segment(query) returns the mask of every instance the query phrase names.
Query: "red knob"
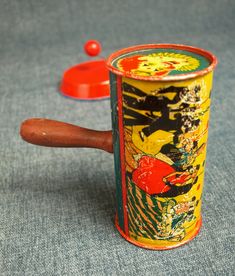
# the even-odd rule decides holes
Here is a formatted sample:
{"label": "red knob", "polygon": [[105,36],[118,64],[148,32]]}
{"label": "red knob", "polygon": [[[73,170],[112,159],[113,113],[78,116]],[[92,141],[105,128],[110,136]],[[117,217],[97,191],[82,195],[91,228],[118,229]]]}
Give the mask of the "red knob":
{"label": "red knob", "polygon": [[101,43],[100,45],[99,41],[95,40],[89,40],[85,43],[84,48],[84,50],[87,55],[92,56],[97,56],[101,51]]}

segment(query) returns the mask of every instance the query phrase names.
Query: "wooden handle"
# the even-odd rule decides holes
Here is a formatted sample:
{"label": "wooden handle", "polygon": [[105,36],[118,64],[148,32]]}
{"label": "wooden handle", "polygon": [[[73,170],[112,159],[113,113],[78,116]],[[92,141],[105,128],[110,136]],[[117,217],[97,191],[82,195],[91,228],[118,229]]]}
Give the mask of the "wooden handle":
{"label": "wooden handle", "polygon": [[84,128],[70,124],[62,122],[46,119],[36,118],[32,118],[23,122],[20,129],[20,134],[22,139],[32,144],[49,147],[83,147],[96,148],[104,150],[110,153],[113,153],[112,136],[112,131],[98,131]]}

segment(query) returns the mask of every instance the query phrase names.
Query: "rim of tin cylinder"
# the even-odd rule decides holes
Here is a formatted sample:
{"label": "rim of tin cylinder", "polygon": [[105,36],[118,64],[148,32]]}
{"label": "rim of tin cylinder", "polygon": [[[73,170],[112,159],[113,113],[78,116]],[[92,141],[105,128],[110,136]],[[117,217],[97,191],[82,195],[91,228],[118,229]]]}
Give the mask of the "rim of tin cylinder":
{"label": "rim of tin cylinder", "polygon": [[[212,53],[201,48],[180,44],[169,44],[151,44],[137,45],[121,49],[111,54],[108,58],[106,63],[109,70],[114,73],[121,76],[140,80],[153,81],[176,81],[189,79],[197,77],[202,76],[214,70],[217,64],[217,60],[216,56],[212,54]],[[160,48],[168,49],[183,50],[197,54],[202,56],[209,60],[210,65],[204,69],[193,72],[179,74],[175,75],[157,76],[141,76],[130,72],[122,71],[113,66],[112,63],[118,58],[125,54],[141,50],[148,49],[162,49]]]}

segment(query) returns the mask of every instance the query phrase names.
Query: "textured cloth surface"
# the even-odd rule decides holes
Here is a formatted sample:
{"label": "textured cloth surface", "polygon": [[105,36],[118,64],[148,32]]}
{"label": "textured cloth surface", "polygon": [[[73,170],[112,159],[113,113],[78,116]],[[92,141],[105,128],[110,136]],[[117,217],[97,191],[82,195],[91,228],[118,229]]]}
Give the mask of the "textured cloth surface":
{"label": "textured cloth surface", "polygon": [[[57,0],[32,1],[28,0],[0,0],[0,7],[0,158],[0,275],[234,275],[234,209],[235,133],[234,129],[235,87],[234,55],[235,43],[235,1],[206,0],[188,1],[150,0],[146,1],[72,0],[67,1]],[[199,235],[185,246],[169,251],[151,251],[136,247],[123,239],[113,225],[115,209],[115,192],[113,162],[113,155],[93,149],[62,149],[37,147],[26,143],[21,140],[18,133],[20,122],[29,117],[45,117],[68,122],[95,129],[105,130],[111,127],[109,100],[90,102],[81,102],[62,97],[58,92],[58,86],[63,71],[70,66],[87,59],[82,50],[83,44],[87,39],[99,39],[103,44],[102,56],[106,56],[116,49],[137,44],[157,42],[180,43],[198,46],[212,51],[219,58],[219,64],[215,73],[209,134],[209,140],[203,202],[203,226]]]}

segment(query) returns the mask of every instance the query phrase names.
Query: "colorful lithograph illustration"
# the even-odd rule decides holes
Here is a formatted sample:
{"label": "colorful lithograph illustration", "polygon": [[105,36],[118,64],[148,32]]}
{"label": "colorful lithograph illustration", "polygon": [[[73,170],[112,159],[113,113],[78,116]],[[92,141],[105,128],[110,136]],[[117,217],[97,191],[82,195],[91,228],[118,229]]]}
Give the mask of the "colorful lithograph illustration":
{"label": "colorful lithograph illustration", "polygon": [[138,81],[131,81],[127,79],[122,82],[123,112],[123,121],[125,132],[125,149],[128,215],[129,231],[132,238],[142,242],[148,240],[175,242],[183,240],[189,230],[199,223],[198,211],[194,211],[200,207],[201,191],[203,178],[207,131],[208,127],[209,106],[210,102],[209,91],[205,92],[206,87],[203,83],[195,82],[189,86],[162,85],[154,90],[146,91],[140,88]]}
{"label": "colorful lithograph illustration", "polygon": [[140,46],[132,47],[130,51],[119,51],[111,60],[111,100],[115,158],[115,173],[117,185],[117,212],[116,225],[122,236],[136,245],[154,249],[169,249],[183,244],[197,235],[201,225],[201,199],[203,184],[208,128],[210,101],[210,95],[212,87],[212,72],[206,71],[214,58],[202,50],[196,50],[191,47],[176,45],[175,48],[163,43],[161,46]]}
{"label": "colorful lithograph illustration", "polygon": [[157,52],[159,53],[154,53],[146,55],[134,55],[130,57],[126,57],[119,60],[118,64],[118,68],[126,72],[131,72],[136,75],[143,76],[161,76],[168,75],[170,72],[175,70],[184,72],[185,71],[189,71],[197,69],[199,66],[199,60],[189,55],[177,53],[165,52]]}

